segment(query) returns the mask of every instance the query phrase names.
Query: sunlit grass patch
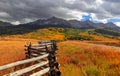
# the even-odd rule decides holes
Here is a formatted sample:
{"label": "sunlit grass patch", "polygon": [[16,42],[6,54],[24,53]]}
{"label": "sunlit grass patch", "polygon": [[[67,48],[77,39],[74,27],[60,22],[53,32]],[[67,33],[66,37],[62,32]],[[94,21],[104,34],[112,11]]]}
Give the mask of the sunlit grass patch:
{"label": "sunlit grass patch", "polygon": [[[63,74],[63,76],[75,76],[73,75],[78,76],[119,76],[120,74],[119,72],[120,68],[120,52],[119,54],[120,48],[119,49],[116,47],[107,46],[103,45],[92,44],[78,41],[66,41],[64,42],[60,42],[58,45],[59,50],[58,51],[58,61],[59,61],[61,65],[60,68]],[[74,69],[76,70],[73,70]]]}

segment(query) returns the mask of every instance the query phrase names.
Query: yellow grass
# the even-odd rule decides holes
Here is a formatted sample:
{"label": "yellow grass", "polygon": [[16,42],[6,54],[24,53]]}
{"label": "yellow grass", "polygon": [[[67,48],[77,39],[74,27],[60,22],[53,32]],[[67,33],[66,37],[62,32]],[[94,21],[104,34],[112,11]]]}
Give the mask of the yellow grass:
{"label": "yellow grass", "polygon": [[[29,40],[25,39],[27,40],[23,39],[17,39],[19,40],[15,39],[9,39],[11,40],[10,42],[8,38],[7,41],[3,40],[5,41],[0,41],[0,65],[2,65],[17,61],[25,59],[25,49],[24,51],[25,47],[24,48],[25,44],[29,43],[29,41],[31,41],[35,43],[36,43],[36,40],[28,39]],[[0,71],[0,76],[6,73],[8,73],[14,69],[15,68],[11,68],[6,71]]]}
{"label": "yellow grass", "polygon": [[[119,76],[120,74],[120,48],[118,47],[102,45],[103,44],[93,44],[81,41],[65,41],[63,42],[59,42],[58,45],[58,52],[57,56],[58,58],[58,62],[59,62],[61,66],[60,67],[61,73],[62,71],[62,76]],[[25,59],[25,55],[24,46],[27,42],[31,41],[32,43],[36,43],[36,40],[20,40],[16,41],[12,40],[13,41],[0,41],[0,65],[6,64],[9,63],[20,60]],[[8,70],[8,72],[12,71],[13,70]],[[1,75],[1,71],[0,73]]]}
{"label": "yellow grass", "polygon": [[60,70],[61,68],[62,74],[62,76],[119,76],[120,74],[119,69],[120,71],[120,48],[115,47],[111,46],[100,45],[87,43],[83,42],[75,41],[65,41],[67,42],[62,42],[58,44],[59,48],[58,57],[59,57],[58,59],[61,65]]}
{"label": "yellow grass", "polygon": [[24,49],[25,42],[21,41],[0,41],[0,46],[1,44],[0,49],[0,62],[1,60],[0,65],[5,64],[18,60],[24,59],[25,57],[24,53],[25,55],[25,53],[23,49]]}
{"label": "yellow grass", "polygon": [[97,44],[101,44],[114,46],[118,46],[119,48],[120,44],[120,41],[116,40],[118,41],[114,40],[116,41],[85,41],[85,42]]}

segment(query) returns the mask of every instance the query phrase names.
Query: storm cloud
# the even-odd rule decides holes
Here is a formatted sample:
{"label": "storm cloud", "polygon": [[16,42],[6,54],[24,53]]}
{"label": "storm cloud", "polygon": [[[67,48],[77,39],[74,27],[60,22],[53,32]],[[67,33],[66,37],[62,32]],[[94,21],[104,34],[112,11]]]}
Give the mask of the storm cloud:
{"label": "storm cloud", "polygon": [[60,17],[66,19],[75,19],[80,20],[82,17],[82,15],[87,15],[85,14],[91,13],[95,16],[92,17],[98,20],[102,20],[112,18],[120,18],[120,8],[119,10],[120,1],[118,0],[0,0],[0,20],[15,23],[25,23],[36,20],[36,19],[43,18],[48,18],[53,16]]}

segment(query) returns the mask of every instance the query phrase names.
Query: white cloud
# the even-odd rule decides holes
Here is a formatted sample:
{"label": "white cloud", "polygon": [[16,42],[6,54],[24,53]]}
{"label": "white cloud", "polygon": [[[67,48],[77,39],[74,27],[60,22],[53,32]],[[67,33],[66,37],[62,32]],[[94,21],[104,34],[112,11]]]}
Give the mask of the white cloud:
{"label": "white cloud", "polygon": [[72,4],[76,1],[74,0],[65,0],[65,2],[69,4]]}
{"label": "white cloud", "polygon": [[29,18],[27,18],[23,19],[24,22],[22,23],[26,23],[34,21],[33,20]]}
{"label": "white cloud", "polygon": [[17,25],[21,24],[20,23],[19,21],[14,21],[16,22],[12,22],[12,24]]}
{"label": "white cloud", "polygon": [[115,22],[116,25],[120,27],[120,22]]}
{"label": "white cloud", "polygon": [[12,24],[16,25],[28,23],[36,20],[36,19],[25,18],[19,21],[13,21]]}
{"label": "white cloud", "polygon": [[83,15],[88,15],[88,13],[79,11],[73,10],[75,11],[72,10],[68,13],[66,14],[74,16],[73,20],[74,19],[81,20]]}
{"label": "white cloud", "polygon": [[98,19],[95,13],[91,13],[90,12],[92,19],[97,20],[98,20]]}
{"label": "white cloud", "polygon": [[103,4],[103,0],[96,0],[96,4],[100,5]]}
{"label": "white cloud", "polygon": [[102,20],[98,20],[103,23],[107,23],[108,22],[107,19],[100,19]]}
{"label": "white cloud", "polygon": [[4,12],[0,12],[0,17],[10,17],[10,15],[8,13]]}

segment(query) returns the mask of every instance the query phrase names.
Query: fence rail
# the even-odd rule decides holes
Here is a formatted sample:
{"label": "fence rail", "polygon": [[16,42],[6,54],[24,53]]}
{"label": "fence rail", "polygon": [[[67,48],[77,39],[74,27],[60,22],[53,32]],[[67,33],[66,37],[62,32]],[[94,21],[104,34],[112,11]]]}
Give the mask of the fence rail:
{"label": "fence rail", "polygon": [[[6,65],[0,66],[0,70],[4,70],[9,68],[18,66],[24,64],[26,64],[27,67],[23,68],[13,72],[11,72],[7,74],[3,75],[4,76],[18,76],[23,75],[32,71],[34,71],[34,70],[39,68],[40,70],[33,73],[28,76],[41,76],[47,74],[45,75],[52,76],[60,76],[61,74],[61,72],[59,70],[59,65],[57,61],[56,60],[56,49],[57,51],[56,41],[52,40],[53,41],[39,41],[38,44],[31,44],[31,43],[26,45],[25,47],[27,48],[25,50],[26,58],[27,59],[19,61],[12,63]],[[34,62],[35,64],[28,66],[27,65],[28,63],[32,63],[30,62]]]}

